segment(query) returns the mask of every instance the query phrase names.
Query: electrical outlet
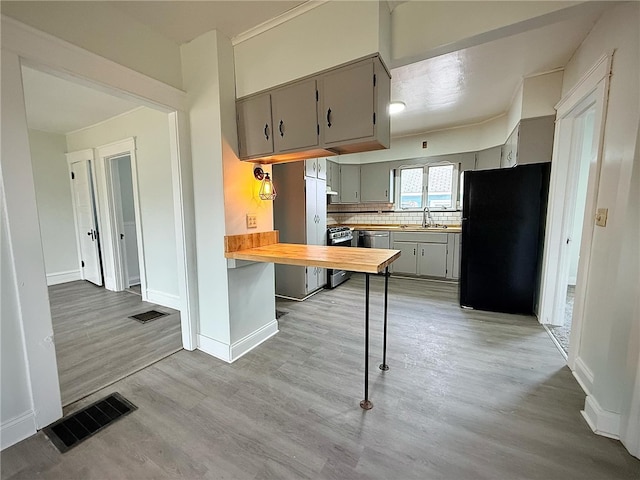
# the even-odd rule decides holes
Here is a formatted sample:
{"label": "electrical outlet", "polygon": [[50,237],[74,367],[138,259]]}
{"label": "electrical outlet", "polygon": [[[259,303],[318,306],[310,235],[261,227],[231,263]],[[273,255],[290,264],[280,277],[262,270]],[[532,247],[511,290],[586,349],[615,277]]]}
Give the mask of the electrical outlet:
{"label": "electrical outlet", "polygon": [[608,209],[606,208],[598,208],[596,211],[595,219],[595,223],[597,226],[606,227],[607,218],[608,214]]}
{"label": "electrical outlet", "polygon": [[246,217],[247,228],[257,228],[257,215],[253,214],[247,214]]}

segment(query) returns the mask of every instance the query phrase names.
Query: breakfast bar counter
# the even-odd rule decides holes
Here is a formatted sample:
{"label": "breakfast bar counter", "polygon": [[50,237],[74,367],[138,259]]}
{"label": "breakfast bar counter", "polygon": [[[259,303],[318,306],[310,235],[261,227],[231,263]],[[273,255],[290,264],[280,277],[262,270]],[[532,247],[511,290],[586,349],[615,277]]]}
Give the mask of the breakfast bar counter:
{"label": "breakfast bar counter", "polygon": [[278,243],[278,231],[272,231],[253,234],[225,236],[225,257],[229,259],[282,264],[339,269],[365,273],[365,358],[364,399],[359,403],[363,409],[368,410],[373,406],[368,397],[369,318],[370,274],[384,273],[384,311],[383,344],[383,360],[379,367],[383,371],[390,369],[386,363],[387,323],[387,304],[389,271],[388,266],[400,256],[400,250],[365,248],[292,244]]}

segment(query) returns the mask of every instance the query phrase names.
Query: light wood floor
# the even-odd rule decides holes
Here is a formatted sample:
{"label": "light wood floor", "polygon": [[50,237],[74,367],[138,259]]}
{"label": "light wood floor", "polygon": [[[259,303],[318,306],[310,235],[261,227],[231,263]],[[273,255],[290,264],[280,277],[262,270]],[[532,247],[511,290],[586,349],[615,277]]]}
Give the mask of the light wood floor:
{"label": "light wood floor", "polygon": [[[76,281],[49,287],[49,294],[62,399],[63,405],[67,405],[163,358],[174,353],[182,348],[179,311],[142,301],[140,296],[129,292],[112,292],[84,281]],[[168,315],[143,324],[127,317],[152,309],[168,313]]]}
{"label": "light wood floor", "polygon": [[[100,396],[118,390],[140,409],[62,456],[41,433],[2,452],[2,478],[105,479],[123,478],[300,479],[452,479],[637,480],[640,476],[640,462],[629,455],[619,442],[592,434],[579,412],[585,397],[546,332],[533,318],[462,310],[456,304],[456,286],[409,279],[390,279],[389,372],[372,371],[370,388],[374,409],[366,413],[357,406],[362,396],[363,307],[363,277],[355,277],[333,291],[325,291],[302,303],[278,301],[278,309],[290,312],[280,318],[280,333],[231,365],[199,352],[181,351],[100,392]],[[372,363],[379,364],[381,340],[381,301],[377,294],[372,312]],[[380,292],[383,278],[374,277],[371,288]],[[71,407],[78,408],[99,397],[94,396]]]}

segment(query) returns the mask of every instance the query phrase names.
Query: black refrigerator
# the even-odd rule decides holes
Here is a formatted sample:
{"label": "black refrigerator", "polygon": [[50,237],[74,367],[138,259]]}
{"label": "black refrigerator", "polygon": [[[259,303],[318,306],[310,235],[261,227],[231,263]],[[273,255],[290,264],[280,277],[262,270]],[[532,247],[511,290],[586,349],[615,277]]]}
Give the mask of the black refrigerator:
{"label": "black refrigerator", "polygon": [[468,171],[464,173],[462,225],[462,246],[459,288],[460,306],[489,311],[524,314],[533,314],[538,300],[550,169],[550,162],[518,166],[507,169]]}

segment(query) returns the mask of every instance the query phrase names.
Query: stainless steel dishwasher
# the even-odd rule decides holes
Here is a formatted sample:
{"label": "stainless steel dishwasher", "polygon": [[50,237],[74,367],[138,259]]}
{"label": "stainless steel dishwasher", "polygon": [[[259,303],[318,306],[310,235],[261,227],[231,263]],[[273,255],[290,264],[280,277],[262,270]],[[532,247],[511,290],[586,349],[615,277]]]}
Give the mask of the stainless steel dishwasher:
{"label": "stainless steel dishwasher", "polygon": [[390,249],[390,237],[388,231],[372,231],[365,230],[359,231],[358,240],[358,247],[371,248]]}

